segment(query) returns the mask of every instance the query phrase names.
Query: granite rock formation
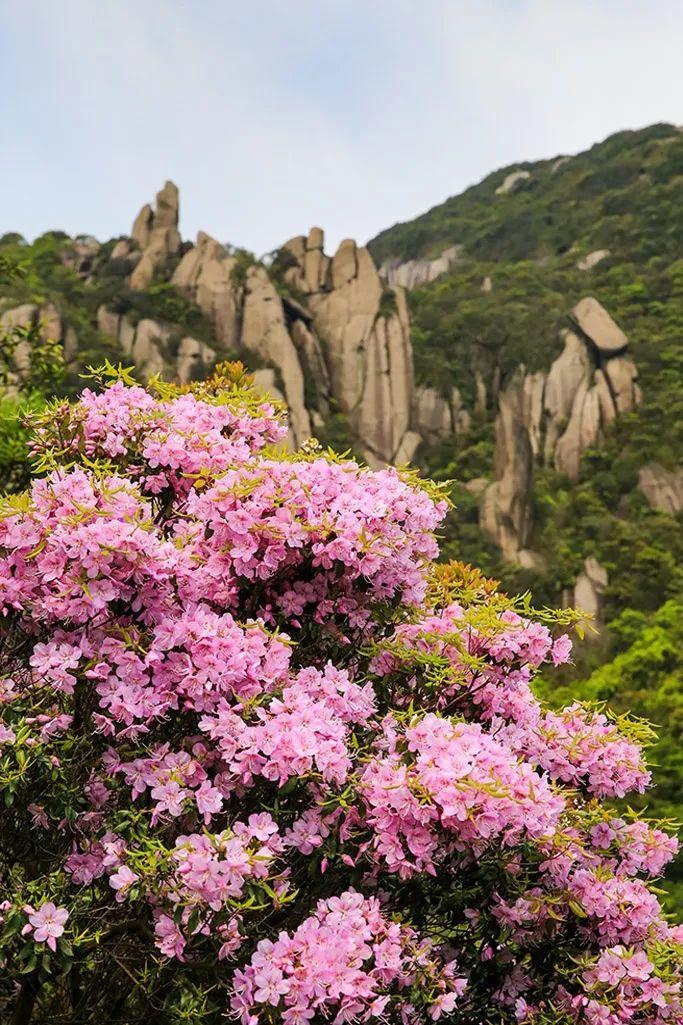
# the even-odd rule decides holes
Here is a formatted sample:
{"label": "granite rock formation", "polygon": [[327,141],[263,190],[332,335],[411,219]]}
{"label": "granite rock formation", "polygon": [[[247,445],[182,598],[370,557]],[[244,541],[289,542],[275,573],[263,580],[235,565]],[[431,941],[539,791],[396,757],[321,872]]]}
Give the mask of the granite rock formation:
{"label": "granite rock formation", "polygon": [[639,472],[639,486],[651,508],[659,510],[670,515],[676,515],[683,510],[683,466],[673,470],[668,470],[655,462],[644,465]]}
{"label": "granite rock formation", "polygon": [[[75,329],[66,323],[54,303],[49,302],[42,305],[35,303],[25,303],[18,306],[0,310],[0,331],[4,332],[15,328],[23,328],[40,326],[44,337],[49,340],[61,342],[66,362],[71,362],[77,354],[78,341]],[[14,351],[14,359],[19,375],[29,370],[31,357],[31,346],[29,340],[21,340]]]}
{"label": "granite rock formation", "polygon": [[589,297],[580,301],[570,314],[571,327],[562,331],[563,350],[553,362],[548,372],[527,373],[524,367],[519,368],[512,382],[499,396],[499,412],[496,424],[496,479],[483,495],[480,510],[480,525],[487,535],[496,540],[506,557],[518,561],[518,553],[525,548],[530,529],[533,466],[535,462],[553,465],[558,472],[575,481],[580,478],[582,452],[602,441],[609,426],[617,417],[631,412],[642,401],[635,364],[626,355],[628,339],[597,300]]}
{"label": "granite rock formation", "polygon": [[390,285],[398,285],[407,289],[411,289],[434,280],[451,269],[459,260],[463,251],[463,245],[454,245],[445,249],[434,259],[420,258],[403,261],[397,259],[385,261],[379,269],[380,276]]}
{"label": "granite rock formation", "polygon": [[531,175],[528,170],[520,169],[507,174],[501,185],[497,187],[495,191],[496,195],[502,195],[510,193],[514,191],[522,181],[530,179]]}
{"label": "granite rock formation", "polygon": [[517,562],[520,550],[525,549],[532,523],[530,502],[532,491],[534,455],[527,423],[524,367],[517,371],[508,387],[499,395],[499,410],[495,425],[496,450],[494,471],[495,479],[482,494],[480,509],[480,524],[482,531],[498,544],[505,558]]}
{"label": "granite rock formation", "polygon": [[579,608],[595,620],[599,620],[601,603],[601,598],[609,582],[607,570],[593,557],[589,556],[584,561],[584,568],[578,576],[574,587],[573,602],[574,607]]}
{"label": "granite rock formation", "polygon": [[146,289],[152,281],[156,272],[164,266],[169,258],[177,254],[180,250],[181,242],[178,230],[179,210],[179,196],[177,187],[172,181],[167,181],[162,189],[157,193],[155,210],[148,204],[143,207],[135,220],[132,231],[132,238],[138,245],[142,253],[131,275],[130,284],[133,289]]}

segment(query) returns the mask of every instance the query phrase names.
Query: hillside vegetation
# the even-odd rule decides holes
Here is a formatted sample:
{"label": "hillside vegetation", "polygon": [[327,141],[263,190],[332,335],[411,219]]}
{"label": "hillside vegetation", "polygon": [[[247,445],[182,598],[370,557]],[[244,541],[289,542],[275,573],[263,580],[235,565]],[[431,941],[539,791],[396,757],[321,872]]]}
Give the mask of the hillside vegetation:
{"label": "hillside vegetation", "polygon": [[[465,440],[421,451],[422,464],[434,475],[462,482],[492,473],[494,450],[492,424],[497,411],[497,393],[521,363],[530,371],[547,367],[562,349],[558,331],[568,324],[567,313],[584,294],[595,295],[626,333],[644,398],[639,410],[616,421],[606,444],[584,454],[580,482],[572,484],[548,466],[536,469],[534,488],[534,531],[531,546],[544,555],[547,569],[535,583],[550,600],[572,585],[585,555],[596,555],[611,571],[605,599],[607,620],[626,606],[652,612],[664,599],[680,592],[681,530],[676,518],[651,509],[637,486],[639,468],[652,459],[673,471],[680,463],[683,450],[683,133],[670,125],[656,125],[639,132],[622,132],[570,159],[518,164],[494,173],[478,185],[409,222],[384,231],[369,244],[376,261],[433,254],[454,243],[465,243],[465,255],[449,273],[409,293],[417,380],[446,392],[454,385],[473,402],[477,369],[489,384],[487,408]],[[487,570],[521,583],[523,574],[503,565],[495,549],[482,540],[476,524],[476,501],[455,484],[459,508],[451,523],[451,538],[461,557],[474,556]],[[530,173],[506,195],[494,191],[518,168]],[[600,248],[610,253],[590,270],[580,270],[576,263]],[[491,291],[482,291],[484,279],[490,278]]]}
{"label": "hillside vegetation", "polygon": [[[683,813],[683,666],[680,652],[683,585],[683,534],[680,517],[651,508],[638,486],[638,470],[652,460],[671,471],[680,466],[683,453],[683,132],[662,123],[640,131],[620,133],[574,157],[509,166],[415,219],[382,232],[369,246],[377,263],[433,256],[458,243],[465,249],[451,271],[409,293],[417,381],[446,393],[455,384],[471,403],[475,396],[475,371],[488,383],[487,408],[455,449],[449,441],[420,451],[421,464],[439,480],[454,479],[455,510],[449,520],[446,552],[479,565],[514,591],[530,587],[538,598],[551,602],[572,599],[574,583],[587,555],[604,565],[610,579],[603,595],[598,637],[584,646],[555,701],[577,696],[608,702],[620,712],[628,708],[661,726],[662,738],[652,758],[659,763],[660,785],[649,798],[651,811],[680,818]],[[540,573],[505,564],[497,547],[481,535],[477,500],[463,485],[470,480],[494,475],[494,419],[498,409],[497,394],[521,363],[530,371],[547,368],[562,348],[558,333],[575,303],[587,293],[596,297],[626,333],[644,399],[638,410],[617,420],[603,445],[583,453],[580,479],[573,484],[549,465],[535,467],[533,491],[533,529],[529,544],[543,559]],[[518,169],[530,173],[507,193],[495,192]],[[576,264],[599,249],[609,252],[589,270]],[[481,290],[488,277],[491,291]]]}

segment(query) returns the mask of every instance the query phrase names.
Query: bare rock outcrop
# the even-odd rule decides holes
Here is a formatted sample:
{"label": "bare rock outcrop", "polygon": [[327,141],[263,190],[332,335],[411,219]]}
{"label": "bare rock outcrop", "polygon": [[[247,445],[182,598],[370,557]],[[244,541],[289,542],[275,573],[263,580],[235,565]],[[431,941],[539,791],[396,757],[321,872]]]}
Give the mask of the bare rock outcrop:
{"label": "bare rock outcrop", "polygon": [[171,333],[170,327],[149,318],[142,319],[135,325],[126,315],[120,315],[103,304],[98,308],[97,315],[98,329],[116,340],[125,354],[131,361],[142,379],[147,379],[156,374],[162,374],[168,369],[165,354],[166,347]]}
{"label": "bare rock outcrop", "polygon": [[[27,303],[6,309],[0,313],[0,331],[7,331],[13,328],[34,328],[40,326],[44,338],[61,344],[65,360],[68,363],[74,360],[78,347],[78,339],[74,328],[66,323],[56,306],[49,302],[41,306],[35,303]],[[27,339],[22,339],[14,350],[14,360],[19,376],[26,373],[30,370],[31,350],[31,342]]]}
{"label": "bare rock outcrop", "polygon": [[499,398],[499,411],[495,425],[496,448],[495,459],[495,481],[487,487],[482,496],[480,508],[480,525],[483,531],[497,543],[506,559],[517,562],[520,549],[525,549],[531,528],[531,501],[533,478],[533,452],[525,420],[524,372],[521,368]]}
{"label": "bare rock outcrop", "polygon": [[290,426],[294,445],[299,445],[311,435],[311,423],[304,396],[304,376],[295,345],[288,331],[282,302],[265,268],[261,266],[253,266],[247,273],[242,321],[241,342],[245,349],[255,353],[264,361],[273,364],[279,371],[289,412]]}
{"label": "bare rock outcrop", "polygon": [[140,250],[144,250],[149,243],[151,232],[154,222],[154,212],[151,204],[145,204],[139,212],[134,221],[131,233],[131,237],[137,244]]}
{"label": "bare rock outcrop", "polygon": [[428,444],[435,444],[449,438],[457,438],[467,433],[471,424],[471,417],[463,402],[459,389],[452,388],[448,397],[443,396],[436,388],[423,386],[415,389],[413,401],[412,423],[415,429]]}
{"label": "bare rock outcrop", "polygon": [[319,340],[308,324],[302,318],[295,318],[290,327],[290,333],[299,358],[308,388],[314,390],[314,394],[310,396],[311,404],[316,412],[324,419],[330,414],[331,387],[329,373]]}
{"label": "bare rock outcrop", "polygon": [[495,191],[496,195],[501,195],[513,192],[520,183],[531,178],[529,170],[519,169],[508,174],[502,183]]}
{"label": "bare rock outcrop", "polygon": [[582,298],[569,315],[582,334],[595,345],[601,355],[611,357],[624,350],[628,344],[628,340],[625,334],[601,304],[593,297]]}
{"label": "bare rock outcrop", "polygon": [[439,256],[432,259],[426,258],[418,258],[405,261],[398,259],[387,260],[379,267],[379,274],[388,285],[397,285],[407,289],[411,289],[434,280],[452,268],[461,257],[463,250],[463,245],[457,244],[444,249]]}
{"label": "bare rock outcrop", "polygon": [[573,605],[595,619],[599,619],[601,603],[601,597],[608,585],[608,571],[593,557],[589,556],[584,561],[584,569],[577,577],[574,589]]}
{"label": "bare rock outcrop", "polygon": [[170,329],[152,319],[144,318],[139,321],[134,330],[130,331],[125,329],[119,334],[119,339],[124,350],[144,378],[149,378],[156,374],[163,374],[165,367],[164,350],[170,334]]}
{"label": "bare rock outcrop", "polygon": [[564,351],[552,364],[545,384],[544,407],[547,419],[544,447],[546,461],[553,461],[557,470],[575,481],[579,477],[582,451],[602,441],[608,425],[619,416],[630,412],[642,402],[642,396],[637,381],[637,367],[624,353],[628,343],[627,337],[598,302],[590,297],[580,301],[570,315],[578,330],[563,331]]}
{"label": "bare rock outcrop", "polygon": [[275,370],[271,368],[260,368],[253,372],[252,375],[254,386],[266,396],[276,401],[286,405],[286,400],[284,395],[278,386],[277,381],[277,376]]}
{"label": "bare rock outcrop", "polygon": [[61,248],[59,255],[60,262],[65,266],[73,270],[81,277],[87,278],[92,270],[93,262],[101,247],[97,239],[91,236],[83,235],[69,241],[68,245]]}
{"label": "bare rock outcrop", "polygon": [[321,426],[333,405],[348,417],[350,426],[367,458],[376,463],[393,461],[399,452],[413,451],[421,439],[403,439],[410,429],[413,400],[412,358],[407,311],[403,292],[384,287],[367,249],[357,247],[353,240],[343,240],[332,260],[325,253],[322,229],[312,228],[308,234],[292,238],[281,247],[286,256],[279,286],[263,264],[255,264],[244,273],[234,256],[210,236],[200,232],[196,245],[182,256],[171,281],[184,296],[199,306],[215,326],[218,345],[225,350],[249,350],[276,369],[290,413],[291,442],[298,445],[310,435],[313,425]]}
{"label": "bare rock outcrop", "polygon": [[643,493],[650,507],[672,515],[676,515],[683,510],[683,466],[673,470],[668,470],[659,464],[653,462],[644,465],[640,470],[638,486]]}
{"label": "bare rock outcrop", "polygon": [[[597,312],[593,300],[586,300],[572,311],[573,321],[584,328],[560,332],[565,346],[546,374],[540,370],[529,374],[521,365],[509,385],[499,396],[499,411],[496,423],[495,481],[487,489],[480,504],[480,524],[483,530],[498,543],[506,557],[523,564],[527,556],[519,557],[531,532],[531,488],[534,461],[550,464],[573,481],[579,479],[582,453],[603,440],[607,429],[614,420],[634,410],[642,400],[635,363],[624,353],[628,340],[602,307]],[[653,496],[659,480],[660,501],[670,509],[672,505],[672,481],[643,469],[641,476]],[[479,407],[483,408],[485,388],[482,378],[475,373]]]}
{"label": "bare rock outcrop", "polygon": [[637,369],[633,361],[623,355],[607,361],[603,364],[604,374],[612,396],[617,414],[625,414],[631,412],[642,400],[642,395],[639,387],[636,382],[637,378]]}
{"label": "bare rock outcrop", "polygon": [[132,236],[142,249],[142,254],[131,275],[130,282],[132,289],[146,289],[153,279],[155,272],[167,262],[168,258],[178,253],[181,243],[180,236],[178,232],[179,202],[178,190],[174,183],[167,181],[162,189],[157,193],[155,211],[148,205],[144,206],[135,220],[132,231]]}
{"label": "bare rock outcrop", "polygon": [[411,430],[407,430],[403,436],[393,460],[394,464],[398,466],[402,466],[411,462],[414,458],[416,452],[423,440],[420,434]]}
{"label": "bare rock outcrop", "polygon": [[591,252],[577,261],[576,266],[579,270],[589,270],[611,255],[610,250],[606,249],[600,249]]}
{"label": "bare rock outcrop", "polygon": [[[28,303],[5,310],[0,316],[0,331],[7,332],[15,328],[25,328],[34,326],[40,318],[40,308],[37,304]],[[31,344],[27,339],[23,339],[15,345],[13,353],[14,361],[19,377],[23,377],[30,370],[31,350]],[[18,381],[9,382],[16,385]]]}
{"label": "bare rock outcrop", "polygon": [[[406,433],[410,429],[413,400],[413,373],[408,314],[402,290],[386,290],[367,249],[356,245],[352,240],[343,240],[332,260],[324,289],[310,294],[308,302],[317,336],[323,341],[332,394],[339,409],[348,416],[351,428],[360,441],[367,459],[374,464],[394,461]],[[306,255],[311,251],[309,237]]]}
{"label": "bare rock outcrop", "polygon": [[126,238],[121,238],[115,244],[111,251],[110,258],[113,261],[125,260],[136,263],[139,258],[139,254],[136,250],[132,239]]}
{"label": "bare rock outcrop", "polygon": [[239,348],[242,294],[240,289],[233,279],[237,261],[219,242],[204,232],[198,232],[196,244],[181,259],[171,279],[172,283],[183,296],[197,305],[213,324],[218,344],[226,350],[235,350]]}
{"label": "bare rock outcrop", "polygon": [[191,336],[185,336],[172,346],[173,326],[148,318],[144,318],[135,323],[128,317],[117,313],[105,305],[101,305],[97,312],[97,325],[99,330],[117,341],[126,356],[133,363],[140,378],[145,380],[156,374],[176,380],[182,385],[205,377],[216,359],[216,351],[205,342]]}
{"label": "bare rock outcrop", "polygon": [[176,372],[178,380],[181,384],[186,384],[191,381],[203,379],[216,359],[216,351],[204,342],[190,336],[182,337],[179,345],[176,360]]}
{"label": "bare rock outcrop", "polygon": [[307,294],[319,292],[326,287],[330,266],[330,259],[324,254],[324,231],[318,227],[312,227],[309,232],[308,236],[296,236],[285,243],[282,248],[288,252],[293,259],[293,263],[286,273],[285,279],[302,293]]}
{"label": "bare rock outcrop", "polygon": [[551,167],[551,174],[554,174],[573,159],[570,155],[565,155],[560,157],[555,160]]}
{"label": "bare rock outcrop", "polygon": [[413,405],[413,421],[418,431],[429,444],[433,444],[446,438],[453,434],[453,425],[451,407],[447,399],[433,387],[420,387],[415,390]]}
{"label": "bare rock outcrop", "polygon": [[565,330],[560,333],[564,344],[562,353],[553,362],[548,373],[544,395],[544,409],[549,419],[545,450],[547,462],[553,454],[562,424],[568,420],[578,388],[590,372],[590,360],[584,343],[573,331]]}
{"label": "bare rock outcrop", "polygon": [[527,427],[531,447],[534,458],[538,458],[542,450],[543,412],[543,403],[546,378],[543,372],[539,371],[534,373],[525,374],[523,380],[523,406],[524,420]]}

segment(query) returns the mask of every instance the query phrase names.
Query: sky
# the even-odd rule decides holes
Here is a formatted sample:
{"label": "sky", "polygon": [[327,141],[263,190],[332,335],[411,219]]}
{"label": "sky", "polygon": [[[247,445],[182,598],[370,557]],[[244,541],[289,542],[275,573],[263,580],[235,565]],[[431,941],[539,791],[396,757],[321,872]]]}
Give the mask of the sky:
{"label": "sky", "polygon": [[578,151],[618,130],[664,121],[683,123],[683,5],[678,0],[125,0],[0,0],[0,108],[3,140],[0,161],[0,233],[14,229],[30,239],[49,229],[92,234],[102,240],[129,232],[135,214],[170,177],[181,189],[181,235],[193,239],[198,229],[261,255],[315,224],[325,228],[328,252],[345,236],[365,241],[395,222],[410,219],[504,165]]}

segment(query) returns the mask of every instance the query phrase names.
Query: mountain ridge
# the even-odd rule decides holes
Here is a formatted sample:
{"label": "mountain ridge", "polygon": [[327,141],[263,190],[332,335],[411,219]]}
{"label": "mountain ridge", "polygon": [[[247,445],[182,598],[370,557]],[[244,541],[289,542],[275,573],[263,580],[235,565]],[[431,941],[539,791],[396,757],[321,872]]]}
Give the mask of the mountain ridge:
{"label": "mountain ridge", "polygon": [[[536,189],[540,181],[533,179],[534,172],[546,179],[571,163],[574,170],[581,170],[582,166],[611,161],[616,150],[628,150],[633,156],[635,148],[666,139],[675,139],[681,130],[678,126],[663,122],[636,130],[627,130],[615,133],[586,150],[574,155],[562,155],[537,161],[519,161],[497,169],[460,193],[450,197],[408,221],[400,222],[378,233],[366,244],[379,264],[389,258],[412,258],[426,255],[435,256],[439,247],[473,242],[466,222],[469,205],[483,196],[490,196],[508,175],[518,170],[528,171],[533,177],[523,190]],[[491,248],[483,243],[471,251],[479,255],[491,256]],[[502,256],[499,250],[492,258]],[[532,256],[528,252],[518,258]],[[509,211],[505,211],[503,216],[509,216]]]}

